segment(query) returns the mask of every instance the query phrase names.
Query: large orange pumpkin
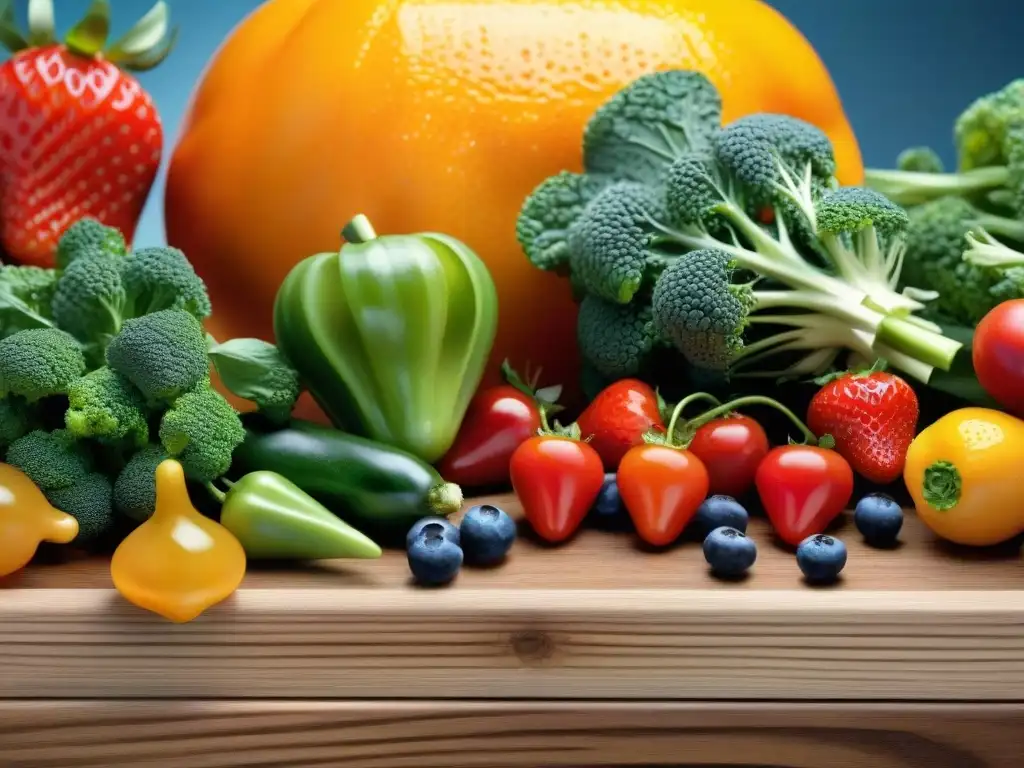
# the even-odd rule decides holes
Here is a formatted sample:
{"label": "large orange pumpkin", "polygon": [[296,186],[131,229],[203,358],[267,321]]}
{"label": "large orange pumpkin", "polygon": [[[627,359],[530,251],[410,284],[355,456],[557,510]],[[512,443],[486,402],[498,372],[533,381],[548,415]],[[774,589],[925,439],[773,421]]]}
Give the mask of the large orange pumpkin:
{"label": "large orange pumpkin", "polygon": [[575,311],[567,281],[532,268],[517,246],[513,230],[522,199],[549,174],[580,168],[582,127],[596,107],[619,88],[646,71],[687,67],[705,72],[723,93],[726,120],[758,110],[788,113],[816,123],[833,137],[843,182],[859,183],[863,177],[859,150],[828,72],[808,42],[779,12],[756,0],[269,0],[238,26],[214,59],[198,89],[171,162],[166,195],[166,223],[169,242],[183,249],[209,284],[215,309],[211,330],[219,336],[255,335],[272,339],[271,307],[279,284],[294,263],[313,253],[338,248],[340,228],[357,212],[367,213],[380,232],[442,231],[466,241],[488,263],[499,290],[500,318],[490,381],[496,379],[501,359],[544,366],[546,383],[576,384]]}

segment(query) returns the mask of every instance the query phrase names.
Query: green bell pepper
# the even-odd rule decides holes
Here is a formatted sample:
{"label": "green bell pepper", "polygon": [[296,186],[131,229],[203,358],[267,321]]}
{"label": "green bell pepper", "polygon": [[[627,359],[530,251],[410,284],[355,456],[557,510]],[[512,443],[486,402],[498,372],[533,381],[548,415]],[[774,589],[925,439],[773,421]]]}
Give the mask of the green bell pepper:
{"label": "green bell pepper", "polygon": [[271,560],[315,560],[341,558],[373,559],[381,556],[382,550],[376,543],[340,519],[285,477],[271,471],[256,471],[245,475],[236,482],[221,480],[230,487],[226,494],[211,483],[206,487],[222,504],[220,523],[237,538],[248,558]]}
{"label": "green bell pepper", "polygon": [[306,258],[292,269],[282,284],[275,302],[274,327],[277,344],[336,427],[407,451],[433,464],[451,447],[469,403],[482,378],[497,329],[497,293],[489,271],[477,255],[464,244],[449,236],[432,233],[378,236],[366,218],[358,215],[342,232],[347,242],[338,253],[323,253]]}

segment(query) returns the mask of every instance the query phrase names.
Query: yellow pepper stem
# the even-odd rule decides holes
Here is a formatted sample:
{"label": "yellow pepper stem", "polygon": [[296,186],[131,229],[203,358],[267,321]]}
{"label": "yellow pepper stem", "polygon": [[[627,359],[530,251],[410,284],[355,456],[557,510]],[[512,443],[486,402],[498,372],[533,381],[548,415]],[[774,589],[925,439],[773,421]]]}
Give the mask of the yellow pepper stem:
{"label": "yellow pepper stem", "polygon": [[923,495],[926,502],[939,511],[947,511],[954,508],[960,500],[962,485],[962,478],[956,466],[948,461],[939,460],[932,464],[924,471]]}

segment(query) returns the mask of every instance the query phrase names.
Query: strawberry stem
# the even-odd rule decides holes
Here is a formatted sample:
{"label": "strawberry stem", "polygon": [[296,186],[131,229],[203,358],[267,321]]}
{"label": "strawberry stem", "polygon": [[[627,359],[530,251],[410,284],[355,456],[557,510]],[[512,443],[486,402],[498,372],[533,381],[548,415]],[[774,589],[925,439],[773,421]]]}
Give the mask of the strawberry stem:
{"label": "strawberry stem", "polygon": [[666,431],[667,439],[671,443],[673,439],[675,427],[682,412],[688,404],[702,400],[710,402],[715,406],[720,406],[720,401],[712,395],[702,392],[697,392],[689,395],[680,400],[673,410]]}
{"label": "strawberry stem", "polygon": [[110,9],[109,0],[93,0],[84,17],[74,25],[67,34],[64,41],[69,51],[77,55],[88,58],[92,58],[102,51],[108,39],[110,28]]}
{"label": "strawberry stem", "polygon": [[[809,443],[822,444],[818,437],[788,408],[774,399],[764,396],[753,395],[739,398],[710,410],[690,421],[686,425],[688,431],[692,431],[720,416],[724,415],[740,407],[752,405],[764,405],[772,407],[782,413],[798,428]],[[823,443],[821,447],[827,447]]]}
{"label": "strawberry stem", "polygon": [[28,43],[32,46],[44,46],[56,41],[53,0],[29,0],[27,9],[28,25]]}

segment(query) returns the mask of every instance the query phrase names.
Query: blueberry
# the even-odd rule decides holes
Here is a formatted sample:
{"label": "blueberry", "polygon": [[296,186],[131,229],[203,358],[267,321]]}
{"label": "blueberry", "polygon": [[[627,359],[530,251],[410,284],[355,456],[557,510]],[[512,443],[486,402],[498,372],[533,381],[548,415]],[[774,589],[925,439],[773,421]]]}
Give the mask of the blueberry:
{"label": "blueberry", "polygon": [[407,534],[406,543],[406,550],[410,549],[414,540],[419,537],[427,526],[432,526],[436,525],[441,527],[441,535],[456,545],[460,547],[460,533],[459,528],[443,517],[437,516],[429,516],[419,520],[412,526]]}
{"label": "blueberry", "polygon": [[461,543],[467,562],[479,565],[490,565],[501,561],[511,548],[516,537],[516,525],[510,516],[500,508],[490,505],[479,505],[471,508],[467,511],[460,525]]}
{"label": "blueberry", "polygon": [[829,583],[836,580],[847,562],[847,550],[842,541],[828,535],[818,534],[807,538],[798,545],[796,556],[798,564],[808,582],[817,583]]}
{"label": "blueberry", "polygon": [[440,523],[429,523],[424,526],[419,536],[414,539],[407,553],[410,569],[416,581],[423,585],[434,586],[447,584],[455,578],[461,568],[463,560],[463,550],[445,535],[445,530]]}
{"label": "blueberry", "polygon": [[732,579],[744,575],[755,562],[757,555],[756,543],[743,532],[729,526],[721,526],[711,531],[705,539],[703,545],[704,555],[714,574]]}
{"label": "blueberry", "polygon": [[745,533],[749,522],[749,515],[746,509],[733,497],[724,495],[715,495],[706,499],[699,507],[690,525],[699,538],[703,541],[714,529],[722,527],[729,527]]}
{"label": "blueberry", "polygon": [[605,473],[603,484],[592,507],[592,513],[596,521],[603,526],[621,526],[628,522],[628,514],[622,501],[617,484],[616,473]]}
{"label": "blueberry", "polygon": [[871,494],[862,498],[855,507],[854,518],[855,525],[863,536],[866,542],[874,546],[883,547],[894,546],[903,524],[903,511],[898,503],[890,496],[883,494]]}

